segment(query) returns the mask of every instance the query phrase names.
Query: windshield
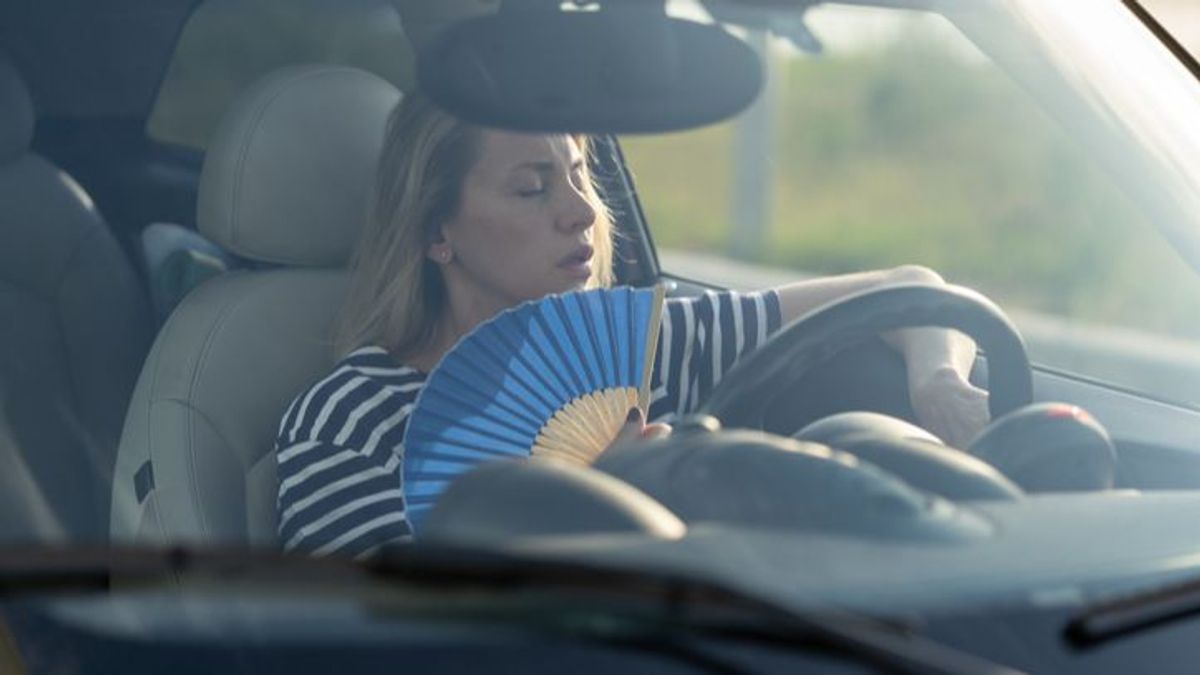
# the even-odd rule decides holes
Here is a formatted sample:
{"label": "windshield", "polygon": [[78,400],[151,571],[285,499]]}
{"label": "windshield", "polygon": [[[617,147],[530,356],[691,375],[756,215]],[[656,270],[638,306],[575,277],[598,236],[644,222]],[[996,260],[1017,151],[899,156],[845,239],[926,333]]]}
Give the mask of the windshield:
{"label": "windshield", "polygon": [[[0,99],[18,123],[0,134],[0,257],[0,451],[5,456],[0,532],[16,552],[30,545],[170,548],[279,553],[381,564],[389,551],[427,543],[698,579],[797,611],[848,611],[883,618],[1071,606],[1160,580],[1200,574],[1192,522],[1200,513],[1200,96],[1194,73],[1123,3],[1019,0],[780,3],[667,1],[666,15],[734,36],[758,57],[765,79],[756,101],[717,124],[653,134],[525,134],[455,120],[421,89],[417,57],[460,21],[494,14],[500,2],[180,0],[133,27],[121,24],[125,3],[94,9],[97,32],[21,14],[22,35],[0,32]],[[562,15],[598,15],[634,42],[663,28],[654,12],[606,1],[563,3]],[[646,84],[680,63],[656,68],[613,62],[605,77],[627,77],[621,96],[654,98]],[[545,8],[503,15],[518,39],[540,39],[519,29]]]}
{"label": "windshield", "polygon": [[[806,12],[804,22],[823,52],[809,55],[778,36],[760,45],[774,76],[759,104],[736,121],[714,128],[662,138],[627,138],[625,145],[666,271],[729,285],[756,286],[800,271],[823,274],[918,261],[998,299],[1022,329],[1035,362],[1192,403],[1200,394],[1190,363],[1197,363],[1192,342],[1200,333],[1193,306],[1197,283],[1188,259],[1195,261],[1197,158],[1192,120],[1198,97],[1193,78],[1119,3],[1097,9],[1083,22],[1061,5],[1036,3],[997,10],[993,4],[953,3],[947,14],[888,8],[822,6]],[[666,160],[686,148],[700,160],[685,173]],[[797,17],[780,13],[770,18],[788,35]],[[713,253],[720,261],[692,255],[693,250]],[[690,251],[677,261],[674,250]]]}

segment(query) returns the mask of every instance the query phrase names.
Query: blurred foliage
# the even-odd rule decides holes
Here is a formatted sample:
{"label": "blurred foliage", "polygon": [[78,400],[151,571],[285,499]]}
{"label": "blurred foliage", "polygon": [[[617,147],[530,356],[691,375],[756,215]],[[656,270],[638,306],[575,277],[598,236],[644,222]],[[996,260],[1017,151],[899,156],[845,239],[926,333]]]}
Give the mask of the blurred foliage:
{"label": "blurred foliage", "polygon": [[[777,73],[782,78],[770,164],[773,181],[769,233],[754,261],[820,273],[837,273],[909,263],[932,266],[950,280],[978,288],[1008,306],[1200,339],[1200,281],[1128,200],[1111,176],[1090,163],[1057,121],[1046,116],[1005,75],[987,64],[952,57],[932,44],[899,43],[886,49],[837,58],[779,58]],[[725,252],[737,232],[730,209],[732,123],[696,131],[656,137],[629,137],[621,139],[658,247]]]}

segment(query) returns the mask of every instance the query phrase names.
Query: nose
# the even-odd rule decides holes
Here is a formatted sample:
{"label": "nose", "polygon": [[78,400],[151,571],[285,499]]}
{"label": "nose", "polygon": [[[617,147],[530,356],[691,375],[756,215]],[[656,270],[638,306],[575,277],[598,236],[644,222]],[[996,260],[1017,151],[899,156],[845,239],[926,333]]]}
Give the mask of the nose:
{"label": "nose", "polygon": [[558,221],[560,229],[570,232],[586,229],[594,225],[597,217],[597,211],[588,190],[571,187],[564,191],[567,195]]}

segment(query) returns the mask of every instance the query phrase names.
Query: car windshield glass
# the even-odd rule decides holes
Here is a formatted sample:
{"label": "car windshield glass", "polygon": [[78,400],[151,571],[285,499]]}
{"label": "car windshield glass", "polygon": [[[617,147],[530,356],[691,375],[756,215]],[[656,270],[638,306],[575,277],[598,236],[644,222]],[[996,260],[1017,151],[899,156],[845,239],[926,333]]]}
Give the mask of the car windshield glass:
{"label": "car windshield glass", "polygon": [[[703,580],[798,613],[834,608],[880,620],[1092,604],[1134,587],[1200,575],[1193,533],[1200,501],[1200,85],[1128,1],[900,0],[783,3],[683,0],[659,3],[378,0],[167,0],[136,22],[137,3],[109,0],[62,20],[40,10],[0,11],[0,109],[0,192],[0,541],[18,554],[32,546],[151,547],[331,557],[357,565],[424,542]],[[763,88],[750,106],[715,124],[655,133],[536,134],[466,123],[446,112],[418,63],[457,24],[500,11],[509,39],[541,45],[540,29],[586,20],[612,62],[570,61],[580,85],[634,100],[619,109],[646,117],[672,83],[722,77],[722,63],[685,50],[715,33],[762,64]],[[566,65],[519,62],[531,92]],[[622,48],[650,36],[661,62],[641,64]],[[536,105],[569,110],[572,92],[548,92]],[[506,102],[479,60],[480,94]],[[502,39],[477,52],[512,65]],[[954,646],[987,659],[1007,660],[966,640]]]}
{"label": "car windshield glass", "polygon": [[[746,288],[807,274],[833,273],[915,262],[931,266],[955,282],[981,289],[999,301],[1022,329],[1035,362],[1190,404],[1200,401],[1195,365],[1200,327],[1192,308],[1198,281],[1186,258],[1196,261],[1197,137],[1189,121],[1200,105],[1193,77],[1119,4],[1096,11],[1087,22],[1074,21],[1070,11],[1039,2],[998,12],[988,3],[952,3],[945,14],[889,8],[822,6],[804,13],[805,34],[821,47],[818,55],[796,47],[796,14],[772,14],[777,30],[769,40],[761,31],[749,33],[770,67],[771,79],[757,106],[725,125],[664,137],[627,137],[624,144],[666,272]],[[698,158],[684,170],[673,160],[686,150]]]}

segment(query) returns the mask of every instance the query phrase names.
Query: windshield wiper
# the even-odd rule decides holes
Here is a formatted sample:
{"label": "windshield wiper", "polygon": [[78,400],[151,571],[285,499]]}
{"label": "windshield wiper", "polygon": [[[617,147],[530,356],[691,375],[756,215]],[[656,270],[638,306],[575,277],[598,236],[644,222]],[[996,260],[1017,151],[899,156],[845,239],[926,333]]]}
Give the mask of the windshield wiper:
{"label": "windshield wiper", "polygon": [[716,637],[753,641],[780,647],[824,650],[891,673],[1012,673],[1016,671],[931,641],[903,627],[839,611],[802,612],[718,582],[673,573],[598,565],[580,561],[540,558],[472,548],[412,546],[392,550],[367,565],[371,572],[394,582],[409,583],[425,588],[477,588],[500,593],[555,590],[564,592],[601,591],[608,598],[628,598],[654,607],[655,624],[651,631],[673,630]]}
{"label": "windshield wiper", "polygon": [[1144,632],[1158,627],[1200,615],[1200,578],[1172,584],[1111,600],[1106,600],[1086,608],[1066,625],[1063,636],[1067,643],[1078,650],[1086,650],[1122,637]]}

